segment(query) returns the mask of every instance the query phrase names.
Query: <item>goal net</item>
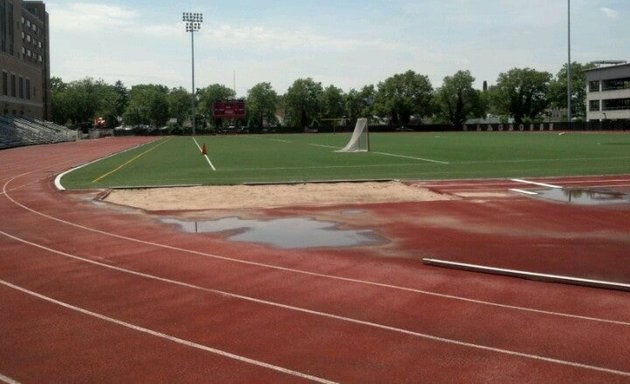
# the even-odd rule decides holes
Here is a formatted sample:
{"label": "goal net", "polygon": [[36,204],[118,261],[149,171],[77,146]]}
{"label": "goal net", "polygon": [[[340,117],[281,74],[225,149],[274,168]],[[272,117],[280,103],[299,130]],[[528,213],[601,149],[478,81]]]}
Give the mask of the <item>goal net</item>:
{"label": "goal net", "polygon": [[368,118],[359,118],[356,123],[354,131],[350,140],[345,147],[337,152],[365,152],[369,151],[369,139]]}

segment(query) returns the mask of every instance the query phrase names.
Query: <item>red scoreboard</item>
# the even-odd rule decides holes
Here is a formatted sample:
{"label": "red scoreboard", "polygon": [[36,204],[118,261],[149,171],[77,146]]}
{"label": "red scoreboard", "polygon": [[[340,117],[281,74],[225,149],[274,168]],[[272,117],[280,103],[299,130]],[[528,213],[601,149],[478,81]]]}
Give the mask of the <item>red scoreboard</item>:
{"label": "red scoreboard", "polygon": [[215,118],[236,119],[240,119],[244,118],[246,114],[245,101],[243,100],[230,100],[226,101],[215,102],[213,105],[213,115]]}

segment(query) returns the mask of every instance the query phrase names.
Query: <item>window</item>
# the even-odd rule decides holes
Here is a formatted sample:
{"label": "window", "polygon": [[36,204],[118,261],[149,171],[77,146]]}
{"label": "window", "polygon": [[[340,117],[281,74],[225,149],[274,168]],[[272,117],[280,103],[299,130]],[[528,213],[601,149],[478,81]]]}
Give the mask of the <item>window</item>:
{"label": "window", "polygon": [[18,84],[19,98],[24,99],[24,80],[20,75],[18,82]]}
{"label": "window", "polygon": [[589,84],[589,91],[592,92],[599,92],[600,82],[601,81],[590,81]]}
{"label": "window", "polygon": [[600,110],[600,100],[591,100],[589,103],[589,111],[594,112],[599,112]]}
{"label": "window", "polygon": [[8,77],[8,73],[6,72],[2,72],[2,95],[7,96],[8,96],[8,82],[9,84]]}
{"label": "window", "polygon": [[624,78],[620,79],[615,79],[602,81],[602,91],[608,91],[617,90],[630,89],[630,78]]}
{"label": "window", "polygon": [[26,99],[29,100],[31,99],[31,83],[30,79],[27,78],[25,81],[25,87],[26,95]]}
{"label": "window", "polygon": [[11,97],[16,97],[16,90],[17,86],[16,81],[16,76],[15,74],[11,74]]}
{"label": "window", "polygon": [[602,109],[603,111],[626,110],[630,110],[630,98],[626,98],[622,99],[616,99],[604,100]]}

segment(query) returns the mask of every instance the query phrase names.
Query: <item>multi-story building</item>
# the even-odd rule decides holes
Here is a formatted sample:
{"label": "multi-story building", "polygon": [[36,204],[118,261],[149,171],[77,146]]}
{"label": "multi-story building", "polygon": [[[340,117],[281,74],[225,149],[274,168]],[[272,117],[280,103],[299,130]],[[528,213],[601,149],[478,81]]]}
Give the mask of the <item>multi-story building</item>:
{"label": "multi-story building", "polygon": [[50,101],[50,68],[49,45],[49,21],[44,2],[38,1],[0,0],[0,114],[32,117],[49,120],[51,116]]}
{"label": "multi-story building", "polygon": [[587,85],[588,89],[586,101],[587,113],[587,121],[624,120],[630,120],[630,64],[624,64],[620,65],[608,66],[592,69],[586,71]]}

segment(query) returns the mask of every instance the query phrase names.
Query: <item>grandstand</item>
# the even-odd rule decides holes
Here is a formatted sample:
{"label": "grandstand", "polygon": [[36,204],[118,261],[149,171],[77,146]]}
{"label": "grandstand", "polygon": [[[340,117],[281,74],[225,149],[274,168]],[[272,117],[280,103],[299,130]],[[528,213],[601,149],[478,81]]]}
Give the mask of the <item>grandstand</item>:
{"label": "grandstand", "polygon": [[0,115],[0,149],[22,146],[57,143],[71,141],[75,141],[78,133],[65,127],[49,122],[33,118]]}

